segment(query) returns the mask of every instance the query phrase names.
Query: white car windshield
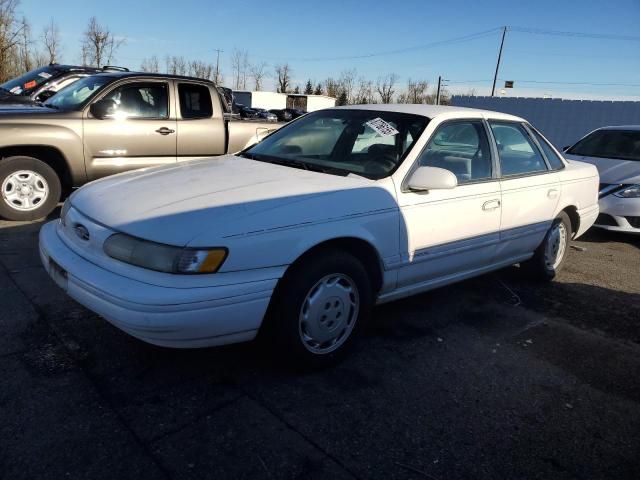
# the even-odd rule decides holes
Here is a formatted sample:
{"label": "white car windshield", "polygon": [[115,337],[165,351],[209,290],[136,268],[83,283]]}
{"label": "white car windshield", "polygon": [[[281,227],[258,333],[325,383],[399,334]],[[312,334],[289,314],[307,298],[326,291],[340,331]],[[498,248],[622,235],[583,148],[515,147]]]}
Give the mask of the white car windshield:
{"label": "white car windshield", "polygon": [[98,75],[100,76],[92,76],[81,79],[62,89],[54,96],[47,100],[43,105],[62,110],[75,110],[80,108],[107,84],[113,81],[113,77]]}
{"label": "white car windshield", "polygon": [[630,130],[604,129],[602,130],[597,130],[581,140],[566,152],[573,155],[608,158],[624,160],[640,161],[640,130]]}
{"label": "white car windshield", "polygon": [[358,109],[329,109],[308,114],[278,130],[256,145],[245,151],[240,155],[248,158],[287,165],[293,167],[345,175],[352,173],[372,179],[379,179],[390,175],[402,162],[424,130],[429,121],[426,117],[404,113]]}

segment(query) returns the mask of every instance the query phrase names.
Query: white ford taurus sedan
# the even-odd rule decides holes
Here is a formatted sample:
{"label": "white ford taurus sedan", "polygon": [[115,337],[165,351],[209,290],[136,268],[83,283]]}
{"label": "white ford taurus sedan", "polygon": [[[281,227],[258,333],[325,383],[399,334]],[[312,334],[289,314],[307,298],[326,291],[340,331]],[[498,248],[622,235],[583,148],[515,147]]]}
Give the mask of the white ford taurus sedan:
{"label": "white ford taurus sedan", "polygon": [[629,233],[640,234],[640,126],[612,126],[598,129],[588,134],[574,145],[566,149],[565,158],[590,163],[597,167],[600,177],[600,214],[596,220],[595,226],[604,229]]}
{"label": "white ford taurus sedan", "polygon": [[46,224],[40,232],[41,258],[50,275],[69,295],[119,328],[146,342],[169,347],[200,347],[252,340],[261,328],[267,328],[280,351],[306,364],[322,365],[344,352],[374,306],[517,263],[539,278],[552,279],[562,266],[570,241],[591,227],[598,214],[598,174],[594,166],[578,162],[566,163],[558,152],[522,118],[492,112],[450,107],[403,105],[373,105],[322,110],[301,117],[239,154],[126,173],[96,181],[75,192],[65,203],[60,219]]}

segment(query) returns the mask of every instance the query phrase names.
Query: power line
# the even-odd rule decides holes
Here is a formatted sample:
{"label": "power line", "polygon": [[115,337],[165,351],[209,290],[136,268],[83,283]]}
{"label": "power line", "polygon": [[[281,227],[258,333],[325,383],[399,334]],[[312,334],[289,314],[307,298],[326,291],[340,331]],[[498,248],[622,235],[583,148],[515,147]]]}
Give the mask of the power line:
{"label": "power line", "polygon": [[560,31],[535,28],[513,26],[509,26],[508,30],[525,33],[541,35],[560,36],[602,39],[610,40],[633,41],[640,41],[640,36],[621,35],[611,34],[606,34],[582,32]]}

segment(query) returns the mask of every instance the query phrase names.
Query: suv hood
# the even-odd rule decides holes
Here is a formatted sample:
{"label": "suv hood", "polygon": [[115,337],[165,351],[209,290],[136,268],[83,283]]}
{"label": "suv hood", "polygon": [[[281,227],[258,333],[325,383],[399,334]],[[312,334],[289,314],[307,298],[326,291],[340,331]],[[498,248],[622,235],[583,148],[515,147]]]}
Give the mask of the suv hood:
{"label": "suv hood", "polygon": [[564,156],[569,160],[577,160],[595,165],[598,170],[600,177],[600,182],[608,184],[633,184],[640,183],[640,161],[624,160],[606,158],[583,156],[565,154]]}
{"label": "suv hood", "polygon": [[280,228],[325,221],[369,212],[398,208],[395,199],[387,190],[370,180],[355,176],[342,177],[283,166],[228,155],[221,157],[204,159],[120,174],[90,183],[73,194],[71,198],[72,206],[91,219],[109,228],[141,238],[171,245],[212,246],[218,239]]}

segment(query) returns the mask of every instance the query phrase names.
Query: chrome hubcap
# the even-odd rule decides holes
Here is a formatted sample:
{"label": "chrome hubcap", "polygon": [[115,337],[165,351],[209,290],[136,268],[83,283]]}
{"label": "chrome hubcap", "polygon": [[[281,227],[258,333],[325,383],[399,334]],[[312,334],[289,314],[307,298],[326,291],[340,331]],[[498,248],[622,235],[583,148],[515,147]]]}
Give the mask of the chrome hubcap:
{"label": "chrome hubcap", "polygon": [[5,202],[13,209],[23,211],[30,211],[36,209],[45,202],[49,194],[49,187],[45,179],[39,174],[33,171],[24,170],[14,172],[6,177],[2,184],[2,196]]}
{"label": "chrome hubcap", "polygon": [[562,261],[565,254],[567,241],[567,231],[564,223],[560,222],[554,225],[553,225],[549,233],[545,249],[545,266],[551,270],[555,270]]}
{"label": "chrome hubcap", "polygon": [[343,274],[332,274],[324,277],[311,288],[302,304],[299,316],[299,334],[304,346],[313,353],[320,354],[330,353],[340,347],[349,337],[355,325],[359,309],[359,296],[357,286],[351,278]]}

